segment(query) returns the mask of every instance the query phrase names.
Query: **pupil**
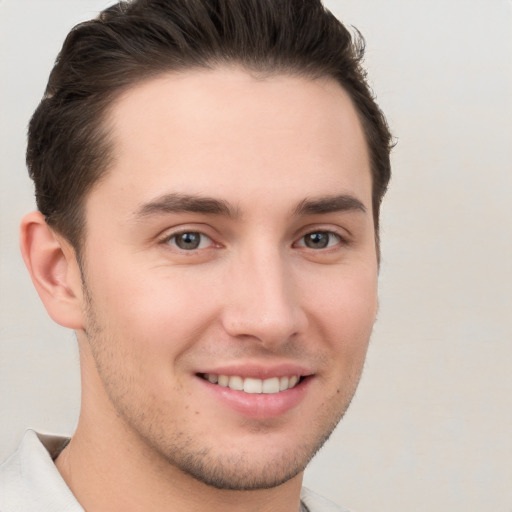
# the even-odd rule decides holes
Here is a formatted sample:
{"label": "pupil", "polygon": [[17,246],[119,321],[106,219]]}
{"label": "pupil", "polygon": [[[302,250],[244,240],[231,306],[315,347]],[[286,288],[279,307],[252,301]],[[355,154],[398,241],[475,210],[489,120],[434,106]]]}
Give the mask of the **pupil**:
{"label": "pupil", "polygon": [[176,244],[182,249],[195,249],[199,246],[200,242],[200,235],[197,233],[184,233],[179,235],[176,240]]}
{"label": "pupil", "polygon": [[306,236],[305,242],[308,247],[313,248],[325,248],[328,244],[329,239],[327,233],[313,233]]}

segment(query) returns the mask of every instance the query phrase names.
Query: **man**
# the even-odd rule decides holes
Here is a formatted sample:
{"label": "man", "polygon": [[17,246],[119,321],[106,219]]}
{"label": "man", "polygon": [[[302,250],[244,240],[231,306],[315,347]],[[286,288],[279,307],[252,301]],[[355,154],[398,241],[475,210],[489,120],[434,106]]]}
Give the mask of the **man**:
{"label": "man", "polygon": [[363,48],[319,2],[299,0],[174,0],[139,0],[115,5],[71,31],[52,71],[47,90],[30,123],[27,162],[36,187],[38,210],[25,216],[21,228],[21,251],[34,283],[52,319],[77,332],[82,379],[81,415],[71,440],[28,433],[17,453],[3,464],[0,475],[0,511],[44,510],[64,511],[221,510],[285,512],[339,510],[335,505],[301,488],[303,470],[345,413],[358,383],[377,307],[378,237],[379,206],[389,181],[390,133],[368,89],[360,63]]}

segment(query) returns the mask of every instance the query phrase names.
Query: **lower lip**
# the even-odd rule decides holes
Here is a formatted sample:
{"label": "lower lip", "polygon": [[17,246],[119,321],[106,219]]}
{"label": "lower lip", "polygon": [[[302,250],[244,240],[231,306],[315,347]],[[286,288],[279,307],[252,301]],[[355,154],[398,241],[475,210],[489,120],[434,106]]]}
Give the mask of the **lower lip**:
{"label": "lower lip", "polygon": [[305,397],[312,378],[311,376],[304,379],[294,387],[285,391],[270,394],[260,393],[253,394],[235,390],[208,382],[200,377],[197,377],[201,382],[206,390],[219,401],[223,404],[239,414],[248,418],[261,419],[267,419],[276,418],[284,414],[298,406]]}

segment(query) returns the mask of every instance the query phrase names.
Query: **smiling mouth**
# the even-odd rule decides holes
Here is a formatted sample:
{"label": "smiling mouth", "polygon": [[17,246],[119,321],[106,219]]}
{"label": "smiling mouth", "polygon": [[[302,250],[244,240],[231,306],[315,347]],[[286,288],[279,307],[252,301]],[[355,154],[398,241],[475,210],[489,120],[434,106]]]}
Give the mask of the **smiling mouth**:
{"label": "smiling mouth", "polygon": [[293,388],[302,381],[302,377],[297,375],[286,376],[282,377],[275,377],[264,379],[236,376],[219,375],[210,373],[203,373],[198,376],[211,383],[234,390],[252,394],[273,394],[282,392]]}

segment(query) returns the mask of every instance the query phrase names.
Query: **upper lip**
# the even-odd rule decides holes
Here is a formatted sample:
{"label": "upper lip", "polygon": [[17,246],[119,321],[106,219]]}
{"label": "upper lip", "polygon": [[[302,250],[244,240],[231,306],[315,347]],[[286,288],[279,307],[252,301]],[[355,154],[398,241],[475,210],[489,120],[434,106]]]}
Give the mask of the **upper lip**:
{"label": "upper lip", "polygon": [[282,377],[295,375],[301,377],[312,375],[314,372],[306,366],[294,363],[264,364],[248,363],[246,364],[233,364],[204,368],[199,370],[196,374],[210,374],[232,376],[237,376],[260,379],[262,380],[274,377]]}

